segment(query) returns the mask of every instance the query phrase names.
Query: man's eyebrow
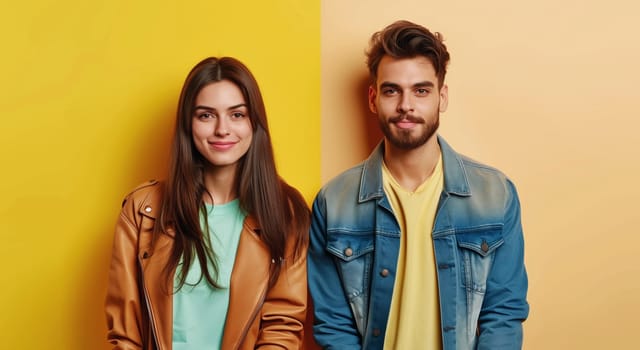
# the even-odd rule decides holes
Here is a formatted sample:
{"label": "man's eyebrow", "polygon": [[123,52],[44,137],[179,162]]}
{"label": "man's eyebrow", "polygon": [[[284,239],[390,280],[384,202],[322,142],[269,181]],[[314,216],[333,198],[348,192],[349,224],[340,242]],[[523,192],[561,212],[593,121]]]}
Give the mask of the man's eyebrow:
{"label": "man's eyebrow", "polygon": [[420,82],[413,84],[414,89],[415,88],[430,87],[434,87],[435,85],[433,82],[429,81],[424,81]]}
{"label": "man's eyebrow", "polygon": [[380,84],[380,88],[399,88],[400,86],[398,84],[390,82],[385,81]]}
{"label": "man's eyebrow", "polygon": [[[422,81],[412,85],[413,88],[417,88],[434,87],[435,85],[433,82],[429,81]],[[381,83],[380,88],[396,88],[396,89],[400,88],[400,85],[395,83],[385,81]]]}

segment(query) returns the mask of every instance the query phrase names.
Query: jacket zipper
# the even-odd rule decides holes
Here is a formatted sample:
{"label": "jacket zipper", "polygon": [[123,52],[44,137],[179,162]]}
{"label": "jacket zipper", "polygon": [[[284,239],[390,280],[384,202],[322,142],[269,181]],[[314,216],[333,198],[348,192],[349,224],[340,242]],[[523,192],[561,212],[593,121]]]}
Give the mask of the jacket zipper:
{"label": "jacket zipper", "polygon": [[241,332],[241,336],[234,349],[238,349],[245,339],[250,327],[252,324],[259,311],[262,309],[262,305],[263,305],[266,298],[266,292],[267,288],[265,288],[262,292],[259,303],[258,304],[251,315],[251,317],[248,322],[245,326],[242,333]]}
{"label": "jacket zipper", "polygon": [[154,320],[155,320],[151,306],[149,300],[149,296],[144,279],[144,275],[142,267],[142,263],[139,256],[138,258],[138,262],[140,269],[141,278],[143,290],[145,298],[145,304],[147,308],[149,315],[149,320],[150,324],[154,343],[157,350],[161,350],[158,342],[157,333]]}

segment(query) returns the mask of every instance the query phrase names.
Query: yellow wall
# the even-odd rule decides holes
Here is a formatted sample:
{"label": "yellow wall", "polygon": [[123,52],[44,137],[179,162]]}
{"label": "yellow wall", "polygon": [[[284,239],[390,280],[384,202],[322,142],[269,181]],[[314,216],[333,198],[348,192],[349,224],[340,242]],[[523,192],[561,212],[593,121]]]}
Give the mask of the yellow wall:
{"label": "yellow wall", "polygon": [[123,1],[36,0],[1,6],[0,25],[2,53],[0,60],[2,126],[0,130],[0,161],[2,165],[0,188],[0,261],[3,271],[0,275],[0,329],[4,349],[107,349],[103,303],[113,227],[123,196],[133,187],[149,178],[163,178],[176,104],[181,85],[190,68],[202,58],[212,55],[233,55],[244,61],[257,77],[265,96],[279,167],[283,176],[310,200],[320,184],[319,97],[320,72],[319,37],[319,1],[154,1]]}
{"label": "yellow wall", "polygon": [[588,2],[544,0],[525,2],[495,0],[479,2],[402,0],[392,1],[369,0],[361,1],[322,0],[322,88],[322,182],[367,156],[372,145],[377,140],[376,125],[366,108],[366,72],[363,53],[371,33],[398,19],[410,19],[443,33],[452,56],[447,81],[449,85],[449,109],[441,118],[441,132],[457,150],[502,169],[516,182],[521,197],[526,244],[526,260],[530,281],[531,315],[525,326],[525,349],[629,349],[637,344],[640,284],[638,208],[640,169],[640,139],[637,135],[640,124],[640,71],[637,66],[640,56],[639,25],[636,17],[640,7],[636,2],[620,0]]}
{"label": "yellow wall", "polygon": [[234,55],[247,63],[259,80],[266,99],[280,172],[310,200],[322,182],[364,158],[380,135],[366,108],[366,73],[363,53],[370,34],[399,17],[414,20],[444,33],[453,57],[447,81],[450,97],[449,111],[442,116],[441,133],[460,151],[503,169],[518,185],[523,207],[532,312],[525,326],[525,349],[579,349],[628,348],[634,341],[640,303],[636,297],[640,291],[636,202],[640,192],[635,182],[640,176],[640,141],[635,137],[640,111],[639,71],[635,65],[640,56],[636,15],[640,6],[625,0],[591,3],[542,0],[525,4],[501,0],[478,3],[409,1],[239,1],[224,3],[209,1],[139,3],[119,0],[98,2],[36,0],[4,6],[0,14],[0,61],[2,126],[0,130],[0,188],[0,261],[6,270],[0,276],[0,326],[4,347],[26,349],[107,349],[102,308],[113,226],[123,195],[140,181],[163,176],[177,95],[187,71],[200,59],[209,55]]}

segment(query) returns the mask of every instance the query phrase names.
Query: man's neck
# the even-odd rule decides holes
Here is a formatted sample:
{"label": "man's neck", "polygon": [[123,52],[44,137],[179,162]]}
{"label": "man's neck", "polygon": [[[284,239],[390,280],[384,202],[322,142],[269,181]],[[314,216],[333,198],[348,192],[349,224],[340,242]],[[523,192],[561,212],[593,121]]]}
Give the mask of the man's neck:
{"label": "man's neck", "polygon": [[426,181],[432,174],[440,158],[440,147],[437,141],[436,135],[433,135],[425,144],[417,148],[408,150],[396,147],[385,139],[384,160],[385,164],[396,181],[406,190],[413,191]]}

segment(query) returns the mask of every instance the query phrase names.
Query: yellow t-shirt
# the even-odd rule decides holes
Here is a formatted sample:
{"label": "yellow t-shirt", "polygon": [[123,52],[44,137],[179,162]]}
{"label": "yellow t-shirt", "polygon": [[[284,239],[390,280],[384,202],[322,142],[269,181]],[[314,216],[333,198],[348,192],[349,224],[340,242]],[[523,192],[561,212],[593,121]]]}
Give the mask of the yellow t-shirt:
{"label": "yellow t-shirt", "polygon": [[383,186],[401,229],[400,247],[397,265],[397,269],[391,305],[385,337],[384,349],[442,349],[439,299],[437,281],[437,273],[433,249],[432,232],[438,203],[443,187],[442,157],[440,157],[432,175],[413,192],[402,188],[383,163]]}

